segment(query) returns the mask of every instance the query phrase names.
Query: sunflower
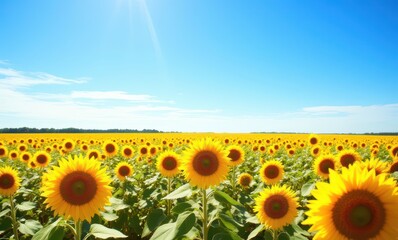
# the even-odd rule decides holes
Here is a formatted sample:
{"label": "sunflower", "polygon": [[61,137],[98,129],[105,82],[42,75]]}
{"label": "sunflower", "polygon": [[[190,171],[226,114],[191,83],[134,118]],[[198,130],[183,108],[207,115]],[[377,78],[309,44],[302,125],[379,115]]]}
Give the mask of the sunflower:
{"label": "sunflower", "polygon": [[209,138],[205,138],[207,139],[197,140],[191,143],[190,147],[184,152],[184,157],[182,163],[182,169],[184,172],[185,178],[190,181],[191,184],[200,188],[205,189],[210,186],[217,185],[223,181],[226,177],[228,173],[228,166],[229,162],[228,153],[223,147],[219,141],[213,141]]}
{"label": "sunflower", "polygon": [[335,170],[337,169],[337,162],[334,156],[330,154],[326,154],[318,157],[315,161],[313,165],[315,173],[319,176],[325,179],[328,179],[329,177],[329,171],[330,169]]}
{"label": "sunflower", "polygon": [[118,153],[119,147],[115,142],[108,140],[104,142],[102,146],[104,154],[109,157],[114,156]]}
{"label": "sunflower", "polygon": [[369,170],[369,171],[373,169],[375,170],[376,175],[378,175],[382,173],[387,173],[388,171],[387,163],[377,158],[372,157],[372,158],[362,162],[360,162],[360,166]]}
{"label": "sunflower", "polygon": [[18,145],[17,149],[21,152],[23,152],[27,150],[28,148],[26,144],[22,143]]}
{"label": "sunflower", "polygon": [[19,189],[20,185],[20,179],[18,176],[18,172],[12,168],[8,166],[7,166],[0,168],[0,195],[5,196],[10,196],[12,195]]}
{"label": "sunflower", "polygon": [[231,166],[236,166],[240,164],[244,161],[244,158],[245,154],[243,150],[240,146],[235,145],[231,145],[227,147],[227,151],[229,152],[228,157],[230,160],[229,162]]}
{"label": "sunflower", "polygon": [[314,146],[318,144],[319,142],[318,136],[314,134],[310,134],[308,138],[308,143],[312,146]]}
{"label": "sunflower", "polygon": [[92,217],[104,208],[105,204],[109,203],[109,200],[112,195],[111,181],[110,177],[106,174],[106,169],[101,167],[99,161],[91,161],[87,158],[84,158],[80,155],[73,158],[69,155],[68,159],[63,159],[59,161],[59,166],[54,167],[49,171],[43,175],[43,179],[47,179],[41,185],[42,196],[47,199],[43,202],[47,204],[47,207],[52,209],[56,215],[61,215],[67,218],[71,218],[75,221],[84,220],[90,222]]}
{"label": "sunflower", "polygon": [[124,181],[126,178],[127,177],[131,176],[133,172],[133,168],[132,167],[128,162],[124,161],[120,162],[119,162],[115,168],[115,172],[117,176],[120,181]]}
{"label": "sunflower", "polygon": [[163,176],[168,177],[172,177],[176,175],[181,171],[179,171],[180,163],[180,156],[176,153],[173,151],[169,150],[160,154],[157,158],[157,163],[156,165],[158,170]]}
{"label": "sunflower", "polygon": [[255,200],[256,206],[255,204],[254,210],[257,214],[259,220],[267,229],[271,229],[275,230],[280,229],[284,226],[288,225],[293,222],[298,213],[297,209],[298,207],[298,199],[295,195],[293,191],[288,187],[283,185],[284,186],[273,186],[270,188],[264,189],[260,194]]}
{"label": "sunflower", "polygon": [[389,171],[390,173],[394,173],[394,172],[398,171],[398,157],[397,157],[393,159],[395,160],[389,165]]}
{"label": "sunflower", "polygon": [[101,155],[100,151],[95,149],[90,149],[92,150],[89,150],[86,156],[90,159],[92,158],[95,159],[100,160]]}
{"label": "sunflower", "polygon": [[23,152],[20,157],[20,161],[21,160],[26,163],[30,163],[29,162],[32,158],[32,154],[29,152]]}
{"label": "sunflower", "polygon": [[18,159],[18,155],[19,157],[18,151],[14,150],[11,150],[9,153],[9,157],[11,160],[15,160]]}
{"label": "sunflower", "polygon": [[238,179],[238,183],[244,188],[245,188],[249,187],[253,179],[253,177],[248,173],[243,173],[239,175]]}
{"label": "sunflower", "polygon": [[316,145],[311,148],[311,152],[312,156],[316,157],[320,155],[321,153],[321,148],[317,145]]}
{"label": "sunflower", "polygon": [[311,225],[310,232],[316,232],[314,239],[395,239],[398,234],[398,229],[395,225],[398,218],[398,197],[396,183],[392,178],[386,178],[387,174],[382,174],[376,175],[374,170],[362,169],[360,164],[356,163],[347,168],[343,168],[341,175],[331,169],[329,183],[323,182],[318,182],[312,193],[314,200],[309,200],[308,209],[306,213],[308,217],[302,224]]}
{"label": "sunflower", "polygon": [[49,163],[51,160],[51,155],[45,151],[38,151],[33,155],[33,159],[38,167],[46,167]]}
{"label": "sunflower", "polygon": [[391,156],[394,157],[398,156],[398,145],[395,145],[397,146],[391,147],[390,152]]}
{"label": "sunflower", "polygon": [[143,145],[139,147],[139,152],[141,156],[146,156],[148,154],[148,150],[147,146]]}
{"label": "sunflower", "polygon": [[85,152],[86,151],[89,149],[87,144],[82,144],[80,147],[81,150]]}
{"label": "sunflower", "polygon": [[276,160],[271,160],[266,162],[265,162],[262,166],[260,170],[260,175],[263,182],[269,185],[278,183],[283,177],[284,173],[284,169],[282,163]]}
{"label": "sunflower", "polygon": [[75,141],[74,141],[71,139],[65,139],[62,144],[62,149],[66,151],[67,152],[71,152],[73,149],[74,151],[74,149],[76,145]]}
{"label": "sunflower", "polygon": [[129,146],[126,145],[122,147],[121,151],[122,155],[126,158],[130,158],[132,157],[134,152],[132,148]]}
{"label": "sunflower", "polygon": [[9,156],[8,155],[8,151],[7,147],[4,146],[0,146],[0,158],[3,157]]}
{"label": "sunflower", "polygon": [[361,157],[355,150],[351,149],[347,149],[349,150],[345,150],[341,151],[339,155],[338,154],[338,159],[342,167],[347,167],[357,161],[360,161],[361,159]]}

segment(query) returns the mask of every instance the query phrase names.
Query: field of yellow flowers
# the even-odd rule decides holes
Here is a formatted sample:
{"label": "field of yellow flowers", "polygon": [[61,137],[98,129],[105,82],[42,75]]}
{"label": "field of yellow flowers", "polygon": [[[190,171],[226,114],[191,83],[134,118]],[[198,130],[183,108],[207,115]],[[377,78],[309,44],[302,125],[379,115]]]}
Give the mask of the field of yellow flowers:
{"label": "field of yellow flowers", "polygon": [[398,239],[398,202],[398,137],[388,136],[347,135],[285,134],[197,134],[171,133],[149,134],[4,134],[0,136],[0,239],[85,239],[224,239],[384,239]]}

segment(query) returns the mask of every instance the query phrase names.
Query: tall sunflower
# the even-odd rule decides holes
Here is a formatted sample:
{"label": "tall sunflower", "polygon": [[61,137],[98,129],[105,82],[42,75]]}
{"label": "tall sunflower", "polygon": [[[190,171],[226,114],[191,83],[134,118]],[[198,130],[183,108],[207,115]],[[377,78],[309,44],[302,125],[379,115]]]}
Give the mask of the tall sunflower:
{"label": "tall sunflower", "polygon": [[351,149],[346,149],[348,150],[344,150],[339,153],[338,157],[339,163],[340,161],[341,166],[346,167],[347,167],[357,161],[361,161],[361,157],[355,150]]}
{"label": "tall sunflower", "polygon": [[114,156],[118,153],[119,147],[115,142],[108,140],[104,142],[102,146],[104,154],[109,157]]}
{"label": "tall sunflower", "polygon": [[68,159],[59,160],[59,166],[54,167],[49,171],[43,175],[43,179],[47,179],[42,184],[41,190],[48,208],[54,209],[54,213],[68,218],[72,218],[75,222],[79,220],[86,220],[90,222],[92,217],[96,214],[109,202],[109,198],[112,196],[111,179],[106,173],[106,169],[101,167],[99,161],[91,161],[87,158],[84,158],[80,155],[73,158],[69,155]]}
{"label": "tall sunflower", "polygon": [[117,176],[120,181],[124,181],[126,178],[127,177],[132,175],[133,171],[133,167],[128,162],[124,161],[123,161],[119,163],[118,163],[116,167],[115,168],[115,172]]}
{"label": "tall sunflower", "polygon": [[8,151],[7,147],[3,146],[0,146],[0,158],[8,156]]}
{"label": "tall sunflower", "polygon": [[260,170],[260,176],[263,182],[269,185],[278,183],[283,178],[284,172],[284,168],[281,162],[280,162],[276,160],[272,160],[265,162],[262,166]]}
{"label": "tall sunflower", "polygon": [[363,168],[357,163],[342,169],[341,175],[331,169],[329,183],[319,181],[316,185],[316,189],[311,192],[316,200],[309,200],[307,218],[302,224],[312,225],[309,231],[316,232],[315,239],[395,239],[398,235],[398,229],[395,225],[398,218],[398,191],[396,187],[396,182],[391,178],[386,178],[387,174],[382,174],[376,175],[374,171]]}
{"label": "tall sunflower", "polygon": [[231,166],[236,166],[242,163],[243,163],[245,154],[242,148],[243,147],[241,147],[237,145],[231,145],[227,147],[228,154],[228,158],[231,160],[229,162]]}
{"label": "tall sunflower", "polygon": [[270,188],[265,188],[255,200],[256,206],[255,204],[254,210],[257,214],[259,220],[267,229],[271,229],[275,230],[280,229],[284,226],[288,225],[293,222],[294,218],[297,216],[298,200],[293,191],[289,187],[282,185],[284,186],[273,186]]}
{"label": "tall sunflower", "polygon": [[51,160],[51,155],[45,151],[38,151],[33,155],[33,159],[38,167],[46,167],[49,163]]}
{"label": "tall sunflower", "polygon": [[226,177],[228,173],[228,163],[229,161],[228,156],[228,152],[224,149],[220,142],[216,141],[212,141],[209,137],[205,139],[199,140],[192,142],[190,146],[184,153],[184,157],[182,163],[182,169],[184,172],[185,177],[191,184],[200,188],[205,189],[211,186],[220,184]]}
{"label": "tall sunflower", "polygon": [[62,149],[67,152],[71,152],[73,149],[74,151],[74,149],[76,145],[75,141],[71,139],[65,139],[62,144]]}
{"label": "tall sunflower", "polygon": [[308,138],[308,142],[310,146],[314,146],[318,144],[319,143],[319,139],[317,135],[313,134],[310,134]]}
{"label": "tall sunflower", "polygon": [[172,177],[178,174],[181,171],[179,170],[181,159],[180,161],[180,156],[176,153],[174,151],[168,150],[169,151],[162,152],[157,158],[157,163],[156,165],[158,170],[163,176],[168,177]]}
{"label": "tall sunflower", "polygon": [[17,160],[19,155],[18,151],[14,150],[11,150],[9,153],[9,158],[12,160]]}
{"label": "tall sunflower", "polygon": [[121,151],[122,155],[126,158],[131,158],[133,156],[134,152],[132,148],[133,147],[131,147],[127,145],[126,145],[122,147]]}
{"label": "tall sunflower", "polygon": [[32,158],[32,154],[29,152],[26,151],[22,153],[20,157],[21,158],[19,159],[25,163],[29,163],[29,162]]}
{"label": "tall sunflower", "polygon": [[243,173],[239,175],[238,180],[239,185],[240,185],[244,188],[248,188],[252,182],[253,178],[249,173]]}
{"label": "tall sunflower", "polygon": [[315,173],[319,176],[325,179],[329,178],[329,171],[332,170],[336,170],[337,168],[337,163],[338,163],[333,155],[329,154],[325,154],[318,157],[315,161],[313,165]]}
{"label": "tall sunflower", "polygon": [[20,185],[20,179],[18,175],[18,172],[12,168],[8,166],[7,166],[0,168],[0,195],[5,196],[10,196],[12,195],[19,189]]}

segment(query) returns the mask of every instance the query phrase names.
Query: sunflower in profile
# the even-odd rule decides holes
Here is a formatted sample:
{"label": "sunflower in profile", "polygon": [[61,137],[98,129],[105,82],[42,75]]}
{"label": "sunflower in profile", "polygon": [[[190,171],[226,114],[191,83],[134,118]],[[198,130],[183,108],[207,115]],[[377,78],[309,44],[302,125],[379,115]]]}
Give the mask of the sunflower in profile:
{"label": "sunflower in profile", "polygon": [[114,142],[109,140],[106,140],[102,145],[103,152],[107,157],[111,157],[116,155],[117,154],[119,150],[119,146]]}
{"label": "sunflower in profile", "polygon": [[10,196],[12,195],[19,189],[20,185],[20,179],[18,176],[18,172],[12,168],[8,166],[7,166],[0,168],[0,195],[5,196]]}
{"label": "sunflower in profile", "polygon": [[263,164],[260,170],[260,176],[263,182],[269,185],[275,184],[282,180],[284,173],[284,168],[281,162],[280,162],[276,160],[269,160]]}
{"label": "sunflower in profile", "polygon": [[74,149],[76,145],[75,141],[74,141],[71,139],[65,139],[62,144],[62,149],[67,152],[71,152],[73,149],[74,151]]}
{"label": "sunflower in profile", "polygon": [[72,218],[75,222],[79,220],[87,220],[89,223],[94,215],[99,213],[109,201],[110,197],[112,196],[111,179],[106,173],[106,168],[101,168],[99,161],[91,161],[87,158],[84,158],[80,155],[73,158],[69,155],[68,159],[59,160],[59,166],[54,167],[49,171],[43,175],[42,188],[41,186],[42,196],[47,199],[43,202],[47,204],[47,207],[52,209],[56,215],[61,215],[67,218]]}
{"label": "sunflower in profile", "polygon": [[361,167],[364,168],[368,169],[369,171],[373,169],[375,170],[376,175],[378,175],[382,173],[387,173],[388,171],[388,169],[387,162],[381,161],[380,159],[372,157],[372,158],[369,159],[365,161],[359,162]]}
{"label": "sunflower in profile", "polygon": [[318,144],[319,143],[319,139],[317,135],[313,134],[310,134],[308,138],[308,142],[310,146],[314,146]]}
{"label": "sunflower in profile", "polygon": [[398,145],[394,146],[392,146],[390,150],[390,153],[393,158],[398,156]]}
{"label": "sunflower in profile", "polygon": [[131,158],[133,156],[134,152],[132,148],[132,147],[126,145],[122,147],[121,151],[122,155],[126,158]]}
{"label": "sunflower in profile", "polygon": [[395,157],[393,161],[388,167],[389,173],[393,173],[397,171],[398,171],[398,157]]}
{"label": "sunflower in profile", "polygon": [[249,173],[243,173],[239,175],[238,180],[239,185],[240,185],[244,188],[248,188],[252,182],[253,178]]}
{"label": "sunflower in profile", "polygon": [[3,146],[0,146],[0,158],[8,156],[8,151],[7,147]]}
{"label": "sunflower in profile", "polygon": [[228,153],[218,141],[213,141],[209,138],[205,138],[207,139],[197,140],[191,143],[190,147],[184,152],[184,157],[182,161],[182,169],[184,172],[185,177],[191,184],[200,188],[205,189],[211,186],[217,185],[221,183],[226,177],[229,171],[228,166],[229,162]]}
{"label": "sunflower in profile", "polygon": [[237,145],[231,145],[227,147],[228,155],[229,160],[230,158],[229,164],[232,166],[236,166],[242,163],[243,163],[245,154],[242,148],[243,147],[241,147]]}
{"label": "sunflower in profile", "polygon": [[298,205],[298,199],[295,195],[293,191],[288,187],[283,185],[284,186],[273,186],[270,188],[265,188],[255,200],[255,204],[254,211],[257,212],[257,217],[262,224],[268,229],[278,230],[287,225],[291,224],[299,212],[297,211]]}
{"label": "sunflower in profile", "polygon": [[51,155],[45,151],[38,151],[33,155],[33,159],[38,167],[46,167],[49,163],[51,160]]}
{"label": "sunflower in profile", "polygon": [[356,163],[347,168],[343,168],[341,175],[331,169],[329,183],[323,182],[318,182],[315,189],[311,192],[316,200],[309,200],[308,209],[306,213],[308,217],[302,224],[311,225],[310,232],[316,232],[314,239],[395,239],[398,235],[398,229],[395,222],[398,218],[398,197],[396,183],[392,178],[386,178],[387,174],[382,174],[376,175],[374,170],[362,169],[360,164]]}
{"label": "sunflower in profile", "polygon": [[101,155],[100,151],[95,149],[91,149],[90,151],[89,149],[86,155],[89,158],[87,159],[92,159],[92,158],[97,160],[101,160]]}
{"label": "sunflower in profile", "polygon": [[178,174],[181,171],[179,170],[181,159],[180,161],[180,156],[176,153],[173,151],[169,150],[164,152],[163,152],[157,157],[157,161],[156,165],[158,170],[163,176],[168,177],[172,177]]}
{"label": "sunflower in profile", "polygon": [[345,150],[341,151],[339,155],[338,154],[338,159],[342,167],[347,167],[357,161],[361,161],[361,157],[356,151],[352,149],[347,149],[349,150]]}
{"label": "sunflower in profile", "polygon": [[313,165],[314,169],[314,171],[316,174],[324,179],[328,179],[329,177],[329,171],[331,170],[335,170],[337,169],[337,165],[338,163],[333,155],[329,154],[325,154],[320,156],[315,160]]}
{"label": "sunflower in profile", "polygon": [[28,162],[32,159],[32,155],[31,153],[26,151],[27,152],[23,152],[20,157],[20,160],[25,163],[30,163]]}
{"label": "sunflower in profile", "polygon": [[124,181],[126,178],[127,177],[131,176],[133,172],[133,167],[128,162],[124,161],[120,162],[119,162],[115,168],[115,172],[117,176],[120,181]]}

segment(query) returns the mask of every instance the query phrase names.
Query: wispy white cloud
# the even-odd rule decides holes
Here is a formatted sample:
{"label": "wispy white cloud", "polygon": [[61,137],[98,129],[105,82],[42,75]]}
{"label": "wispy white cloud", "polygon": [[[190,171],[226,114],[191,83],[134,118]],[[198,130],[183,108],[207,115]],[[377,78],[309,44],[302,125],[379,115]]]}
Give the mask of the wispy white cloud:
{"label": "wispy white cloud", "polygon": [[71,96],[73,98],[87,99],[102,100],[124,100],[128,101],[147,102],[158,102],[158,100],[156,100],[154,96],[142,94],[128,94],[127,92],[121,91],[72,91]]}

